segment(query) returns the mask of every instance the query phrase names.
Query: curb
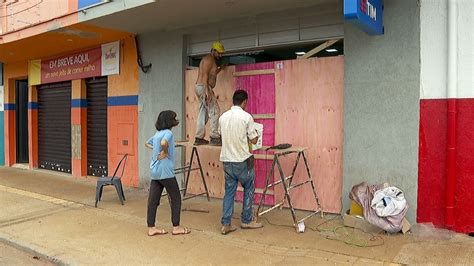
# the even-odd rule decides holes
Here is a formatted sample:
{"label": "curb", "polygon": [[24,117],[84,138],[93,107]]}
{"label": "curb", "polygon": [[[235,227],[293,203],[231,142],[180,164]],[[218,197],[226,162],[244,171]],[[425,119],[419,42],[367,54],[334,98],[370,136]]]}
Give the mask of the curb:
{"label": "curb", "polygon": [[34,256],[36,256],[48,261],[54,264],[62,266],[69,265],[69,264],[60,259],[38,251],[32,248],[13,241],[13,240],[5,238],[2,236],[0,236],[0,242],[30,254]]}

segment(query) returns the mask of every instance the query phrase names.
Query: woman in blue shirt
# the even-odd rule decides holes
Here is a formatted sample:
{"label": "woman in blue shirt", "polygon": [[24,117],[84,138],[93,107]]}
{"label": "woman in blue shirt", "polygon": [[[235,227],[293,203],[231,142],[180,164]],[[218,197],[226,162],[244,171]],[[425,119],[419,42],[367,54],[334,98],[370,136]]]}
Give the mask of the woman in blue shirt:
{"label": "woman in blue shirt", "polygon": [[171,218],[173,226],[172,235],[183,234],[187,234],[191,231],[186,227],[179,226],[180,221],[181,203],[181,196],[176,178],[174,174],[174,156],[175,146],[173,134],[170,129],[180,124],[176,117],[176,113],[168,110],[160,113],[155,124],[157,131],[154,136],[149,139],[145,145],[153,151],[150,164],[151,174],[151,181],[148,202],[147,216],[148,232],[149,236],[166,234],[167,231],[163,229],[157,229],[155,226],[157,208],[159,205],[164,187],[169,195],[171,210]]}

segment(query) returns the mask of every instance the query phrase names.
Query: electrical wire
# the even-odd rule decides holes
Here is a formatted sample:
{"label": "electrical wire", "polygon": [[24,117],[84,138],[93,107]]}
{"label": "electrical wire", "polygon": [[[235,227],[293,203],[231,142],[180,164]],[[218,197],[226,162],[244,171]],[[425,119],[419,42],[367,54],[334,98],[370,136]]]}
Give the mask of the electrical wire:
{"label": "electrical wire", "polygon": [[146,65],[144,65],[142,58],[141,52],[140,51],[139,44],[137,36],[135,36],[135,41],[137,57],[137,63],[142,71],[145,74],[149,72],[152,66],[152,63],[150,63]]}
{"label": "electrical wire", "polygon": [[[334,226],[329,229],[322,229],[321,227],[326,224],[337,219],[342,218],[339,216],[335,216],[335,217],[327,220],[319,224],[314,228],[308,227],[313,231],[321,233],[330,232],[337,236],[343,233],[337,233],[342,229],[349,230],[353,232],[349,237],[346,233],[347,238],[339,238],[335,237],[335,238],[326,235],[325,238],[331,240],[339,241],[351,246],[362,247],[375,247],[384,245],[384,239],[380,236],[369,232],[365,232],[364,230],[357,228],[349,228],[345,226]],[[369,242],[380,240],[382,243],[374,244],[368,244],[368,242],[365,244],[360,244],[354,241],[354,235],[355,237],[354,231],[358,231],[371,236],[368,239]]]}
{"label": "electrical wire", "polygon": [[[341,218],[340,216],[336,216],[332,218],[327,220],[326,220],[319,224],[314,228],[308,226],[307,228],[314,232],[318,233],[326,238],[326,239],[331,240],[342,242],[347,245],[352,246],[366,248],[382,246],[385,244],[383,237],[372,233],[363,231],[362,229],[356,228],[349,228],[343,225],[335,226],[329,229],[321,228],[324,225]],[[365,244],[361,244],[356,240],[358,240],[354,233],[355,231],[359,231],[370,236],[365,242]],[[281,227],[290,228],[294,229],[294,226],[283,224],[279,224],[271,222],[267,217],[261,217],[269,224],[275,226]],[[344,229],[352,231],[351,235],[340,233],[341,229]],[[331,233],[337,236],[336,237],[332,237],[324,233]],[[374,244],[369,244],[370,242],[374,242],[378,240],[381,242]]]}

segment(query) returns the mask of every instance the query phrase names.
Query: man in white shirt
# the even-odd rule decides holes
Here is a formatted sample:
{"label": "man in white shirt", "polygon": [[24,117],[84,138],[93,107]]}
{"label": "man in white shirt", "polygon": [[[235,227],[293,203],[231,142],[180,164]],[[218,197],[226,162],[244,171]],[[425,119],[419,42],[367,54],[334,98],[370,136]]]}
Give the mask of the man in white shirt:
{"label": "man in white shirt", "polygon": [[248,143],[257,144],[258,136],[252,116],[243,110],[247,107],[248,93],[242,90],[236,90],[233,96],[233,106],[219,118],[219,130],[222,140],[222,146],[220,158],[224,165],[225,181],[225,193],[223,201],[223,214],[221,222],[222,226],[221,233],[226,234],[235,231],[236,227],[231,224],[234,205],[234,199],[237,187],[239,181],[244,189],[243,205],[241,217],[241,229],[254,229],[263,227],[262,223],[256,222],[253,218],[252,208],[254,197],[255,184],[254,182],[255,176],[254,165],[254,156],[250,153]]}

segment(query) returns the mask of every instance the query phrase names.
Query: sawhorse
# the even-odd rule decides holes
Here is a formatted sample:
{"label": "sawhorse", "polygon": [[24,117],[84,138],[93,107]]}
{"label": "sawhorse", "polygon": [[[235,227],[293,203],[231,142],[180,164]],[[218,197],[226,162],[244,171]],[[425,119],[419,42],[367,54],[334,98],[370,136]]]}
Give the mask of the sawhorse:
{"label": "sawhorse", "polygon": [[[183,173],[185,174],[185,187],[180,189],[180,191],[184,191],[182,201],[187,200],[198,196],[205,195],[207,196],[207,200],[210,201],[210,198],[208,189],[204,174],[200,160],[199,154],[197,148],[197,146],[193,145],[190,159],[188,163],[181,167],[175,169],[175,175]],[[204,192],[186,197],[189,181],[191,171],[196,171],[194,170],[199,170],[204,187],[205,191]],[[175,148],[186,148],[188,143],[187,141],[180,141],[175,143]],[[192,164],[194,159],[195,156],[197,160],[198,167],[192,168]],[[162,196],[168,195],[165,192]]]}
{"label": "sawhorse", "polygon": [[[298,225],[305,220],[315,215],[320,212],[323,218],[323,213],[320,204],[319,199],[315,190],[315,186],[313,180],[307,161],[305,154],[306,148],[293,147],[288,149],[278,150],[273,150],[273,158],[271,170],[266,177],[265,184],[266,184],[257,210],[257,215],[259,217],[277,208],[282,208],[286,200],[287,200],[295,227],[298,232]],[[298,221],[297,218],[290,195],[290,190],[304,185],[310,183],[317,208],[318,209]],[[282,183],[284,190],[284,195],[283,200],[266,210],[263,210],[263,201],[269,188],[270,188],[275,186]],[[296,160],[291,173],[289,176],[285,177],[279,158],[293,153],[297,154]],[[303,158],[308,178],[307,180],[297,184],[292,184],[293,178],[295,174],[299,161],[302,156]],[[271,176],[273,178],[275,166],[278,168],[280,179],[270,184]]]}

